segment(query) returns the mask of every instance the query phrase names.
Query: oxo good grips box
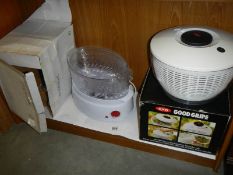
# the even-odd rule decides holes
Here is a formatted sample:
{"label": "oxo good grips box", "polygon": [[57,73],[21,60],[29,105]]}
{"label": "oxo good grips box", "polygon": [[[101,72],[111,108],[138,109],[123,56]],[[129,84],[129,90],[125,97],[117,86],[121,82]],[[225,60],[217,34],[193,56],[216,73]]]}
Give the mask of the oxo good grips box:
{"label": "oxo good grips box", "polygon": [[154,76],[152,70],[149,70],[143,85],[140,97],[140,139],[146,141],[158,143],[199,152],[210,154],[215,154],[222,143],[225,132],[230,118],[229,90],[226,90],[219,95],[214,99],[203,105],[186,105],[175,101],[169,98]]}

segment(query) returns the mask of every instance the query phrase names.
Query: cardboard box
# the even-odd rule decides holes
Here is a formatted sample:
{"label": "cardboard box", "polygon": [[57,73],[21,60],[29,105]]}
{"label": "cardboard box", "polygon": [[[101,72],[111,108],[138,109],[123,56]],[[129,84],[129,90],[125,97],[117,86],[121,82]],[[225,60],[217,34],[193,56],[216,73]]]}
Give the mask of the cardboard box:
{"label": "cardboard box", "polygon": [[177,102],[169,98],[158,82],[153,74],[152,70],[149,70],[145,79],[140,96],[140,139],[146,141],[158,143],[176,147],[215,155],[222,142],[231,114],[230,109],[229,93],[227,89],[214,99],[203,105],[188,105]]}

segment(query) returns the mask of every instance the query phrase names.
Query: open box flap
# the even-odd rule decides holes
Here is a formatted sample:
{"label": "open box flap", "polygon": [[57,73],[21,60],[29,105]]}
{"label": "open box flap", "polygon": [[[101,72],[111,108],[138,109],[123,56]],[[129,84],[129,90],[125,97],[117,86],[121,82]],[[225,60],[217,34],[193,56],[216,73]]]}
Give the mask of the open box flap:
{"label": "open box flap", "polygon": [[21,118],[33,128],[37,131],[40,132],[46,132],[47,130],[46,122],[45,113],[41,98],[40,97],[38,87],[37,89],[35,78],[33,73],[31,72],[24,74],[11,66],[10,66],[2,61],[0,61],[0,84],[7,102],[11,111],[18,115]]}

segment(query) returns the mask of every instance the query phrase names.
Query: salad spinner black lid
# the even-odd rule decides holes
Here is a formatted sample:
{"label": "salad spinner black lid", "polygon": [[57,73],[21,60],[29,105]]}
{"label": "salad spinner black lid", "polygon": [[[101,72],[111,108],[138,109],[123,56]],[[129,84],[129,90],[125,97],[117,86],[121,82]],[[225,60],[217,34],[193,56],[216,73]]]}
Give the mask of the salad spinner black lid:
{"label": "salad spinner black lid", "polygon": [[211,34],[205,31],[199,30],[192,30],[184,32],[181,36],[181,41],[187,45],[192,46],[204,46],[208,45],[212,42],[213,38]]}

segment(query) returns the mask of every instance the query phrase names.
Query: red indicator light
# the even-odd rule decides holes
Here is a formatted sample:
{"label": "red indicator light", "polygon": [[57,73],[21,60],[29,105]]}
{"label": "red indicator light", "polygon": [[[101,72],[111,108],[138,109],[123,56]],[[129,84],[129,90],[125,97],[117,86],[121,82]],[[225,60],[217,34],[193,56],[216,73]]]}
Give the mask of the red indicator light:
{"label": "red indicator light", "polygon": [[120,116],[120,112],[118,111],[112,111],[111,114],[112,117],[119,117]]}

